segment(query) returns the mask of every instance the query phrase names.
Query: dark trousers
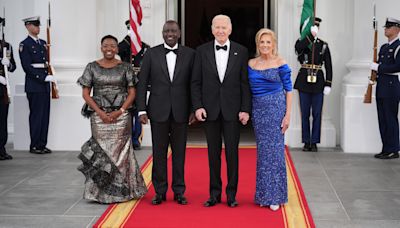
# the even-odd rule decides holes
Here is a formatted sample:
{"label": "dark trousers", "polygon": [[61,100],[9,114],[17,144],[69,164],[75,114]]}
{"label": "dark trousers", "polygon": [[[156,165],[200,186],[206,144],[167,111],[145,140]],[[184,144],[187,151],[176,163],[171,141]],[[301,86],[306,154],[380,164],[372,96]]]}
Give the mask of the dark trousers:
{"label": "dark trousers", "polygon": [[50,97],[49,93],[27,93],[27,96],[30,110],[29,117],[30,135],[31,139],[30,148],[35,147],[39,149],[43,149],[47,144],[47,139],[49,123],[50,109]]}
{"label": "dark trousers", "polygon": [[[5,150],[5,146],[7,142],[8,138],[7,121],[8,116],[9,104],[5,104],[2,100],[0,100],[0,154],[4,154]],[[0,99],[2,99],[4,98],[2,97],[0,97]]]}
{"label": "dark trousers", "polygon": [[238,150],[240,135],[240,126],[239,121],[225,121],[221,113],[216,121],[205,121],[205,132],[207,140],[209,165],[210,185],[209,192],[210,190],[210,197],[217,199],[221,197],[222,188],[221,173],[221,161],[222,139],[222,134],[224,138],[228,180],[226,188],[226,194],[228,199],[235,199],[237,191],[238,181]]}
{"label": "dark trousers", "polygon": [[176,122],[171,114],[170,118],[165,122],[161,122],[151,121],[152,143],[153,145],[152,149],[153,155],[152,181],[156,193],[162,195],[166,194],[168,188],[167,167],[167,153],[169,144],[171,145],[172,155],[172,189],[175,194],[184,194],[186,188],[184,178],[184,169],[187,134],[187,122],[182,123]]}
{"label": "dark trousers", "polygon": [[399,143],[399,124],[398,119],[399,99],[393,98],[376,98],[378,118],[379,127],[382,143],[383,145],[382,152],[397,152],[400,150]]}
{"label": "dark trousers", "polygon": [[134,145],[139,146],[141,144],[141,140],[139,140],[140,137],[142,133],[142,125],[139,118],[138,113],[137,111],[134,111],[133,116],[133,120],[132,137],[132,141]]}
{"label": "dark trousers", "polygon": [[[299,91],[300,104],[302,121],[302,143],[320,143],[321,127],[321,121],[323,102],[323,93],[308,93]],[[312,131],[310,128],[310,113],[312,113],[313,122],[312,125]]]}

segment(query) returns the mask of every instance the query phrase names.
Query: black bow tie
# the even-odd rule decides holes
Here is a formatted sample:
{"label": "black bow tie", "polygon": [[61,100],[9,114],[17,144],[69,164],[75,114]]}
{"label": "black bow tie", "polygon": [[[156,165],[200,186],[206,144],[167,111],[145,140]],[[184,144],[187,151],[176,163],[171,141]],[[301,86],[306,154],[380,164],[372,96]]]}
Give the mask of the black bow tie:
{"label": "black bow tie", "polygon": [[177,56],[178,50],[179,49],[171,49],[165,48],[165,53],[168,54],[170,52],[172,52],[176,54]]}
{"label": "black bow tie", "polygon": [[216,45],[216,49],[217,51],[221,49],[225,51],[227,50],[227,45],[222,46]]}

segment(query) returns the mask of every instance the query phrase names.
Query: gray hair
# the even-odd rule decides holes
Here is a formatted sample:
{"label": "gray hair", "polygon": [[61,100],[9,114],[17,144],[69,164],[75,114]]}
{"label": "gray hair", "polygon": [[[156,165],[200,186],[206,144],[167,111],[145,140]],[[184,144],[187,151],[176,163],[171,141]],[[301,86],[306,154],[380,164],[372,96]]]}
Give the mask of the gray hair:
{"label": "gray hair", "polygon": [[220,14],[218,15],[217,15],[212,19],[212,23],[211,27],[213,28],[214,22],[216,20],[222,19],[227,21],[231,29],[232,29],[232,25],[230,17],[226,15]]}

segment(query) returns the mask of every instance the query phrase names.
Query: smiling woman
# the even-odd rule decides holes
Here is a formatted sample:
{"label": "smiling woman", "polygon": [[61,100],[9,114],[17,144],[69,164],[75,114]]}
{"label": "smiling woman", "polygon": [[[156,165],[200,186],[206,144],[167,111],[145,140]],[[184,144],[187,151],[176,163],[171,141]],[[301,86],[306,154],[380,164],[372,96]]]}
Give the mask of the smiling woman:
{"label": "smiling woman", "polygon": [[[135,86],[137,79],[134,75],[131,65],[114,58],[118,50],[118,40],[109,34],[101,39],[101,50],[103,54],[103,58],[88,64],[82,76],[78,80],[78,84],[82,85],[82,96],[86,103],[83,115],[90,118],[92,132],[92,136],[82,147],[82,151],[78,158],[84,163],[77,168],[86,176],[84,198],[102,203],[107,203],[122,202],[142,197],[147,191],[134,154],[131,137],[132,120],[131,113],[125,111],[131,108],[135,95]],[[93,97],[89,96],[93,88]]]}

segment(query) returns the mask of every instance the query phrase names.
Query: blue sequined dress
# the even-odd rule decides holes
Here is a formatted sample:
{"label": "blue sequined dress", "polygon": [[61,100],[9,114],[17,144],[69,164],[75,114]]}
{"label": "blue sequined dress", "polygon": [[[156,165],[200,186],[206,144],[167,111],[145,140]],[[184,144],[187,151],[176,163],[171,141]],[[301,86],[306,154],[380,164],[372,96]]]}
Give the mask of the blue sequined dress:
{"label": "blue sequined dress", "polygon": [[258,70],[248,67],[249,73],[249,81],[252,93],[252,100],[253,104],[252,115],[252,120],[256,138],[257,148],[256,188],[255,199],[255,203],[262,206],[271,205],[280,205],[288,202],[287,192],[287,179],[285,158],[284,151],[284,136],[281,132],[281,124],[286,112],[286,99],[285,92],[292,91],[291,70],[287,64],[275,68],[270,68],[263,70]]}

